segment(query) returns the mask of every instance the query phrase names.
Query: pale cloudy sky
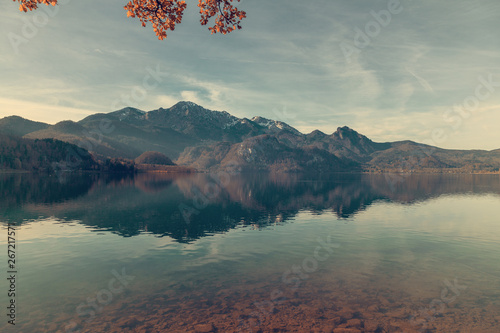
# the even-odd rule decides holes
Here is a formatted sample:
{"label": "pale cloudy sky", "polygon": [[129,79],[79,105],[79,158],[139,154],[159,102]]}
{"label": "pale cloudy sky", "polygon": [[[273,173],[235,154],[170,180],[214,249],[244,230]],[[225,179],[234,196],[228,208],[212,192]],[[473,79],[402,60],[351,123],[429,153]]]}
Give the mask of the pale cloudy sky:
{"label": "pale cloudy sky", "polygon": [[188,5],[182,24],[163,41],[158,40],[150,27],[142,28],[137,19],[128,18],[122,8],[126,1],[66,0],[56,9],[44,6],[36,12],[20,13],[16,2],[7,0],[0,3],[0,117],[15,114],[31,119],[53,123],[66,119],[78,120],[94,112],[108,112],[130,105],[146,111],[172,105],[181,100],[190,100],[213,110],[225,110],[239,117],[261,116],[284,121],[306,133],[316,128],[330,134],[339,126],[347,125],[376,141],[413,140],[447,148],[482,149],[500,149],[500,0],[426,0],[422,1],[402,0],[399,5],[394,1],[274,0],[242,0],[238,8],[248,11],[241,30],[226,36],[212,35],[200,25],[196,0],[187,0]]}

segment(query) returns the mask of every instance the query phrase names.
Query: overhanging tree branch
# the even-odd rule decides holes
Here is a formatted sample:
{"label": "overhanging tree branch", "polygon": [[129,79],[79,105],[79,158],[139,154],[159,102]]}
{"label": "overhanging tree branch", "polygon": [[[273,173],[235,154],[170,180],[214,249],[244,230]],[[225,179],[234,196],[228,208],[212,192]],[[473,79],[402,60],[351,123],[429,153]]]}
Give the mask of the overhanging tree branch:
{"label": "overhanging tree branch", "polygon": [[[182,0],[131,0],[123,7],[127,12],[127,17],[137,17],[144,28],[149,21],[160,41],[167,37],[166,31],[175,29],[176,24],[181,23],[183,14],[186,7],[186,2]],[[227,34],[237,29],[241,29],[241,20],[246,17],[246,11],[240,11],[232,2],[240,2],[240,0],[199,0],[198,5],[200,9],[201,18],[200,23],[206,26],[213,17],[214,19],[214,25],[208,28],[212,34],[217,33]],[[20,3],[19,10],[25,12],[37,9],[39,4],[51,5],[54,6],[58,4],[58,0],[12,0]]]}

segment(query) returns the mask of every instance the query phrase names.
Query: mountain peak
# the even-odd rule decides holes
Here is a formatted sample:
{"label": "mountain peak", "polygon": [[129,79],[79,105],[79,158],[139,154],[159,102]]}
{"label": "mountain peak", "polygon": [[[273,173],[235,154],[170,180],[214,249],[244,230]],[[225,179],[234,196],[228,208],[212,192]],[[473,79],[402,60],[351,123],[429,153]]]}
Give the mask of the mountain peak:
{"label": "mountain peak", "polygon": [[359,133],[352,129],[347,126],[342,126],[344,127],[338,127],[335,133],[333,134],[337,134],[342,138],[346,135],[359,135]]}
{"label": "mountain peak", "polygon": [[71,120],[65,120],[59,122],[52,126],[51,127],[56,130],[66,133],[74,133],[81,132],[84,128],[83,126],[78,123]]}
{"label": "mountain peak", "polygon": [[47,128],[51,125],[48,124],[29,120],[22,117],[13,115],[0,119],[0,132],[3,134],[13,135],[18,136],[22,136],[29,133]]}
{"label": "mountain peak", "polygon": [[180,112],[187,112],[194,111],[198,113],[204,113],[217,112],[215,111],[209,110],[202,106],[190,101],[180,101],[175,104],[169,108],[165,109],[160,107],[158,111],[168,111],[173,112],[171,111]]}
{"label": "mountain peak", "polygon": [[161,113],[164,112],[168,112],[176,114],[180,116],[196,116],[204,118],[210,118],[214,117],[219,118],[229,118],[231,119],[236,118],[225,111],[216,111],[208,109],[202,106],[190,101],[180,101],[168,109],[160,108],[157,110],[149,112],[152,113],[157,112]]}
{"label": "mountain peak", "polygon": [[332,138],[337,141],[341,141],[344,146],[357,153],[365,154],[369,154],[376,150],[376,144],[371,140],[369,138],[346,126],[338,127],[336,132],[331,135]]}
{"label": "mountain peak", "polygon": [[300,132],[291,126],[283,122],[275,120],[269,119],[259,116],[255,116],[250,120],[260,125],[273,131],[276,131],[287,130],[295,134],[301,134]]}
{"label": "mountain peak", "polygon": [[347,126],[342,126],[344,127],[338,127],[337,129],[331,136],[338,139],[343,140],[353,140],[357,141],[361,140],[365,141],[366,140],[371,141],[365,136],[352,129]]}
{"label": "mountain peak", "polygon": [[323,132],[319,130],[315,130],[308,134],[306,134],[306,136],[308,139],[313,141],[322,140],[327,137],[329,136]]}
{"label": "mountain peak", "polygon": [[26,123],[43,124],[49,126],[49,125],[42,122],[34,121],[24,118],[20,116],[14,115],[10,115],[12,116],[7,116],[3,118],[0,119],[0,124],[13,123],[21,123],[19,122]]}
{"label": "mountain peak", "polygon": [[136,108],[132,107],[126,107],[117,111],[114,112],[117,113],[127,113],[132,112],[134,113],[145,114],[146,112]]}
{"label": "mountain peak", "polygon": [[21,120],[28,120],[24,118],[16,115],[10,115],[12,116],[7,116],[1,119],[0,120],[0,121],[4,121]]}
{"label": "mountain peak", "polygon": [[308,136],[328,136],[325,133],[317,129],[308,134]]}
{"label": "mountain peak", "polygon": [[195,107],[201,108],[205,109],[203,107],[193,102],[189,101],[181,101],[172,106],[172,108],[177,107],[184,107],[182,108]]}
{"label": "mountain peak", "polygon": [[126,107],[119,110],[104,114],[95,114],[87,117],[79,122],[82,123],[87,122],[92,120],[99,119],[104,116],[105,118],[109,115],[116,117],[119,121],[130,122],[135,122],[140,121],[145,119],[146,112],[136,108],[132,107]]}

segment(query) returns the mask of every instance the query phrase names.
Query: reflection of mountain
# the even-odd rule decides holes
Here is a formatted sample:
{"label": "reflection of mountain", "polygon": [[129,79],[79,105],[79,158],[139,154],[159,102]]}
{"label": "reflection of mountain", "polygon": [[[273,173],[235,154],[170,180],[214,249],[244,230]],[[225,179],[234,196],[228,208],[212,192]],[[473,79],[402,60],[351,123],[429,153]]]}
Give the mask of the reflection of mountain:
{"label": "reflection of mountain", "polygon": [[[397,175],[339,174],[310,179],[300,175],[283,175],[274,176],[267,174],[238,175],[220,179],[204,174],[186,175],[179,177],[160,175],[141,174],[133,178],[108,179],[91,176],[78,177],[62,184],[52,178],[38,178],[28,175],[12,175],[1,178],[0,189],[8,195],[3,197],[2,205],[10,207],[8,215],[1,218],[13,220],[16,216],[53,217],[68,221],[78,220],[82,223],[96,228],[108,230],[123,236],[132,236],[145,232],[171,237],[181,242],[190,241],[210,234],[222,232],[244,225],[256,225],[262,227],[271,224],[289,222],[298,212],[306,210],[318,214],[333,213],[338,218],[348,218],[369,206],[374,202],[382,200],[410,204],[445,194],[489,193],[500,194],[500,178],[496,175]],[[25,214],[14,213],[15,209]]]}
{"label": "reflection of mountain", "polygon": [[157,193],[162,191],[171,186],[176,177],[178,178],[182,177],[182,174],[176,174],[176,176],[166,173],[167,174],[150,173],[146,173],[139,176],[135,178],[135,182],[134,183],[137,188],[141,190],[145,193]]}

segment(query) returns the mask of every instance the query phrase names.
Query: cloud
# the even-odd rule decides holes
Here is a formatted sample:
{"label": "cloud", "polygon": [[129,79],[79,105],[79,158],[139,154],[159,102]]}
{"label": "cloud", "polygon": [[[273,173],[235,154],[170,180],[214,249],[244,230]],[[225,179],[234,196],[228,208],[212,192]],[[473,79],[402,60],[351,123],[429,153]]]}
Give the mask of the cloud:
{"label": "cloud", "polygon": [[[429,129],[442,121],[442,112],[474,93],[479,75],[500,77],[500,47],[498,41],[500,2],[492,0],[471,3],[464,0],[450,0],[419,2],[402,0],[404,11],[392,17],[391,22],[370,39],[370,44],[354,53],[347,62],[340,47],[341,42],[353,43],[356,28],[364,29],[365,25],[374,19],[370,12],[387,9],[388,0],[364,2],[319,0],[313,3],[296,0],[263,3],[247,1],[237,5],[248,12],[242,30],[224,36],[212,35],[199,25],[199,14],[195,5],[189,5],[182,24],[163,41],[158,41],[150,26],[143,28],[136,19],[127,19],[124,11],[111,2],[89,0],[84,3],[73,1],[61,7],[58,13],[26,43],[19,46],[22,52],[15,54],[7,38],[0,40],[1,55],[0,60],[0,109],[3,114],[18,113],[33,119],[47,118],[55,121],[95,112],[113,112],[112,101],[121,100],[136,87],[142,87],[148,68],[160,68],[165,75],[157,86],[147,90],[146,98],[133,100],[134,106],[144,110],[168,107],[181,100],[191,100],[208,108],[227,111],[239,117],[260,116],[282,120],[304,131],[319,129],[331,134],[339,126],[347,125],[379,141],[402,139],[422,140],[429,136]],[[460,136],[451,135],[445,144],[450,147],[462,144],[490,147],[494,141],[500,142],[500,134],[484,134],[485,126],[494,133],[500,133],[493,111],[479,111],[460,132]],[[0,29],[22,34],[23,26],[35,13],[19,13],[13,1],[0,3]],[[500,104],[500,94],[494,93],[481,108],[495,107]],[[274,112],[286,108],[286,114]]]}
{"label": "cloud", "polygon": [[181,94],[181,99],[185,101],[190,101],[199,104],[201,104],[200,100],[198,96],[198,92],[194,91],[182,91]]}
{"label": "cloud", "polygon": [[2,107],[0,110],[0,117],[4,117],[12,115],[20,116],[31,120],[45,122],[50,124],[54,124],[62,120],[69,120],[78,121],[89,115],[95,113],[95,111],[86,109],[82,109],[44,104],[12,99],[4,98],[0,97],[0,104]]}
{"label": "cloud", "polygon": [[[153,98],[154,102],[154,105],[158,105],[160,107],[167,108],[172,106],[176,104],[179,100],[179,98],[177,97],[165,95],[160,95]],[[146,110],[151,110],[155,108],[156,107],[151,107],[153,108],[149,108]]]}
{"label": "cloud", "polygon": [[429,92],[434,93],[434,91],[428,81],[414,73],[411,69],[407,68],[406,69],[417,81],[425,90]]}

